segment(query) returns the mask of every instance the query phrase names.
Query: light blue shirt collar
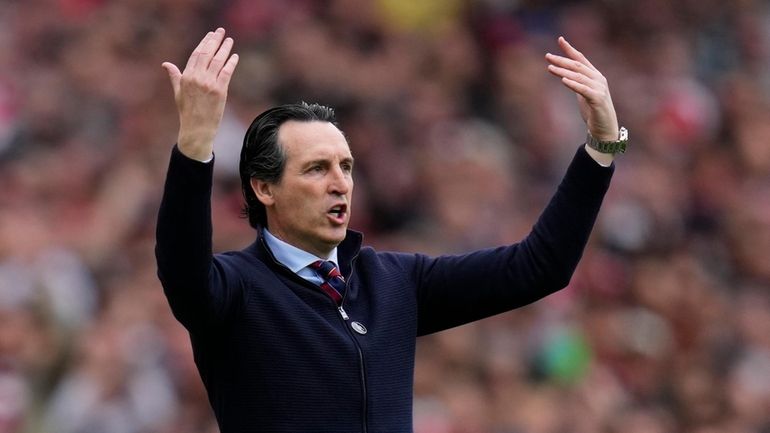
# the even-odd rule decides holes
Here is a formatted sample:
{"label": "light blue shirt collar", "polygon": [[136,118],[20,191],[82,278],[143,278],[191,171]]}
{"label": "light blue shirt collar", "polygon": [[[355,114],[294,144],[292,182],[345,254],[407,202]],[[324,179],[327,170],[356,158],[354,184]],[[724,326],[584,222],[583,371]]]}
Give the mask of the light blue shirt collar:
{"label": "light blue shirt collar", "polygon": [[279,239],[272,234],[267,229],[263,229],[263,236],[274,257],[282,264],[301,277],[316,284],[320,284],[323,280],[309,265],[319,260],[325,260],[332,261],[337,267],[337,248],[335,247],[327,258],[321,258],[294,246]]}

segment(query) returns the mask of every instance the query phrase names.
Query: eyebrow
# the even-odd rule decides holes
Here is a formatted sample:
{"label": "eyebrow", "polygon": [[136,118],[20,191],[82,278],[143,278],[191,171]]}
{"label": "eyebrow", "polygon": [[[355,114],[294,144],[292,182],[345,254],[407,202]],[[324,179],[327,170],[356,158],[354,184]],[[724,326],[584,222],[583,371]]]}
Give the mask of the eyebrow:
{"label": "eyebrow", "polygon": [[[307,167],[316,164],[329,164],[330,160],[331,159],[323,158],[315,158],[317,159],[310,160],[302,164],[301,167]],[[354,157],[351,156],[343,158],[340,162],[343,163],[354,163],[355,161]]]}

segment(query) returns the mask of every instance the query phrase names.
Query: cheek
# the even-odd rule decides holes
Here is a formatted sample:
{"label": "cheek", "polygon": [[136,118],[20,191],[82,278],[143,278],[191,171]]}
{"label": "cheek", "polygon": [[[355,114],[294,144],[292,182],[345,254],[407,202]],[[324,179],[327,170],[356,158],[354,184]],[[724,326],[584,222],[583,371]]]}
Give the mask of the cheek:
{"label": "cheek", "polygon": [[318,198],[317,193],[309,191],[299,191],[298,193],[293,195],[290,200],[286,203],[286,210],[294,214],[294,217],[299,220],[308,220],[317,219],[317,215],[323,204],[323,200]]}

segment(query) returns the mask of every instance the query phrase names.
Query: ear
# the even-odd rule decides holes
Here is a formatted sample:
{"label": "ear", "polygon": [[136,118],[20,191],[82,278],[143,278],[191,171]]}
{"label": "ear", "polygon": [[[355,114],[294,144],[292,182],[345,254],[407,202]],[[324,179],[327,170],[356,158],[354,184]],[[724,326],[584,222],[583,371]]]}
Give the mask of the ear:
{"label": "ear", "polygon": [[255,178],[251,178],[250,183],[251,187],[257,198],[261,203],[267,207],[272,205],[275,201],[273,191],[273,184]]}

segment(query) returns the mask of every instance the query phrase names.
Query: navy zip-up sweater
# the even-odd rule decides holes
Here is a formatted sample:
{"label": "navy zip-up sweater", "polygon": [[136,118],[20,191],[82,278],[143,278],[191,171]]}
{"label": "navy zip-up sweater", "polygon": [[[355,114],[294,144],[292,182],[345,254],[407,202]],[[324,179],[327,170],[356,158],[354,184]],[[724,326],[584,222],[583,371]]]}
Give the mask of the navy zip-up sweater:
{"label": "navy zip-up sweater", "polygon": [[[348,283],[343,304],[347,319],[320,289],[296,275],[275,260],[261,237],[244,250],[213,255],[210,201],[213,165],[189,159],[173,148],[158,220],[156,253],[158,273],[174,315],[190,332],[195,360],[222,433],[278,432],[383,433],[412,432],[413,373],[416,337],[439,331],[526,305],[566,286],[582,254],[614,169],[599,166],[581,147],[578,151],[558,189],[530,234],[517,244],[460,255],[433,258],[426,255],[382,252],[361,246],[362,236],[351,230],[338,249],[340,268]],[[353,321],[362,324],[368,331],[363,335],[352,328]]]}

